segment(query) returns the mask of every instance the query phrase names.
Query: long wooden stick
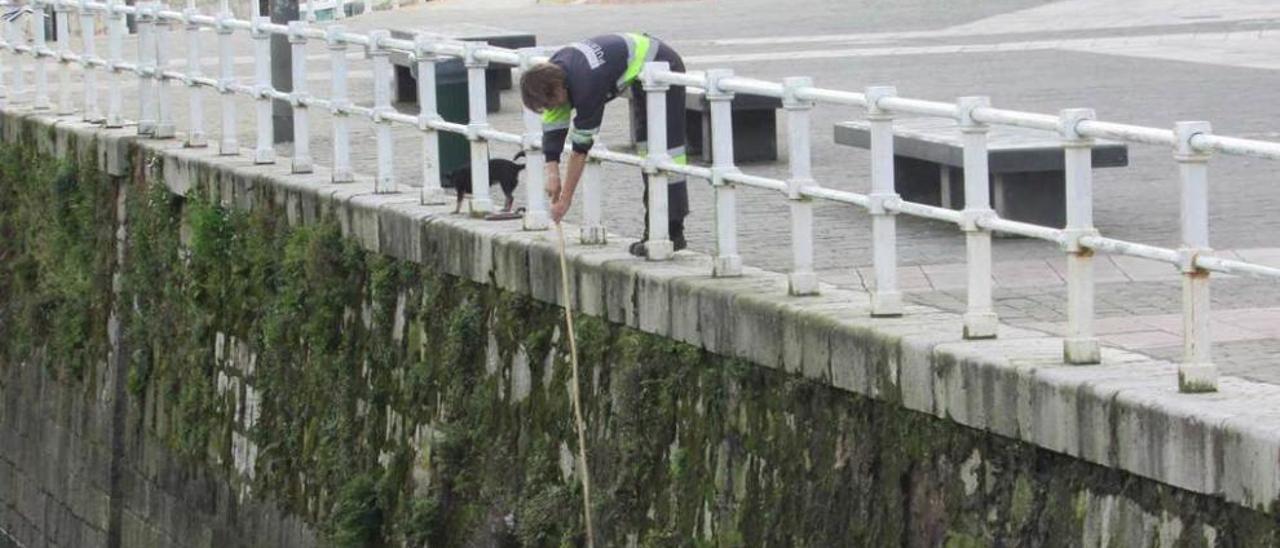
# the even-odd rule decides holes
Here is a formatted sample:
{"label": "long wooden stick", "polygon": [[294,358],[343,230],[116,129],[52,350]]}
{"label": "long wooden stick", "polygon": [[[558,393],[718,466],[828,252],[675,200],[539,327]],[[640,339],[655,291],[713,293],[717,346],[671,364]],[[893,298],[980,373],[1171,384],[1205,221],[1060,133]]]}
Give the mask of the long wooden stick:
{"label": "long wooden stick", "polygon": [[578,449],[583,497],[587,542],[589,548],[594,548],[594,537],[590,497],[590,479],[585,447],[585,424],[581,410],[578,355],[572,310],[572,306],[567,266],[565,237],[562,224],[556,223],[559,240],[560,261],[563,301],[572,365],[572,395],[578,441]]}

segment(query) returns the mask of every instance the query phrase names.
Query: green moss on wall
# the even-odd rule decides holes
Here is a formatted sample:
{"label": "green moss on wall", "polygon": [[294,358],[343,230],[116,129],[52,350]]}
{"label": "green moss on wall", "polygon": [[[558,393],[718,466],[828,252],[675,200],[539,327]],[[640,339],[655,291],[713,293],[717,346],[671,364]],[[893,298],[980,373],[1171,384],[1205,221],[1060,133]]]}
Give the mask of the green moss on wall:
{"label": "green moss on wall", "polygon": [[[329,220],[293,228],[269,204],[250,212],[223,208],[201,187],[185,198],[172,196],[163,186],[139,177],[127,185],[128,248],[120,273],[131,396],[163,410],[148,428],[195,465],[218,469],[235,482],[236,440],[243,436],[257,446],[251,492],[310,520],[335,546],[581,545],[583,534],[561,310],[543,303],[366,252]],[[1179,542],[1194,546],[1206,525],[1236,544],[1277,542],[1275,519],[915,413],[593,318],[578,323],[597,531],[608,545],[956,546],[1078,544],[1087,535],[1090,499],[1122,496],[1150,514],[1180,516]],[[24,167],[0,170],[0,226],[3,232],[0,291],[5,362],[57,355],[56,363],[103,359],[106,343],[97,338],[110,298],[113,217],[113,184],[81,166],[61,166],[22,147],[0,147],[0,154],[25,158]],[[229,340],[240,341],[253,358],[233,353]],[[54,219],[52,231],[31,228],[43,219]],[[58,311],[45,320],[37,311]]]}

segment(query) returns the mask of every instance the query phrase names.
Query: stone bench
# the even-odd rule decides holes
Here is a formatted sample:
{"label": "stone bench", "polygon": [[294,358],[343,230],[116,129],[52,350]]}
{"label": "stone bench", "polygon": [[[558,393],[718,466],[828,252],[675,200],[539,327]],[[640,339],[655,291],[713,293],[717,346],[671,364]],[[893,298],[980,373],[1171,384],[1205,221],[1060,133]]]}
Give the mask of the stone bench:
{"label": "stone bench", "polygon": [[[733,123],[735,163],[765,162],[778,160],[776,111],[781,108],[781,100],[777,98],[739,93],[735,95],[731,105],[731,116]],[[709,164],[712,160],[710,108],[702,90],[687,87],[685,104],[686,112],[686,133],[687,153],[691,156],[699,156]],[[627,138],[633,138],[635,132],[633,116],[628,116],[632,126]],[[628,102],[629,108],[633,108],[633,99],[628,92],[622,95]]]}
{"label": "stone bench", "polygon": [[[990,184],[993,208],[1003,218],[1058,228],[1065,225],[1065,186],[1064,157],[1060,139],[1052,133],[1014,127],[992,126],[988,136]],[[905,200],[957,209],[964,207],[963,145],[956,121],[936,118],[897,119],[894,124],[895,174],[895,190]],[[1128,166],[1127,146],[1118,142],[1098,140],[1091,151],[1094,168]],[[834,138],[837,144],[869,149],[869,124],[865,121],[851,121],[835,124]]]}
{"label": "stone bench", "polygon": [[[518,32],[480,24],[457,24],[416,29],[392,30],[391,37],[399,39],[413,40],[417,35],[428,35],[454,40],[485,42],[489,45],[512,49],[536,46],[536,36],[530,33]],[[396,102],[417,103],[416,77],[417,67],[407,54],[393,51],[390,56],[394,68],[395,98]],[[487,111],[493,113],[500,109],[500,91],[511,89],[513,85],[512,70],[514,65],[492,62],[486,72]],[[437,64],[437,75],[450,75],[465,74],[462,59],[452,58]]]}

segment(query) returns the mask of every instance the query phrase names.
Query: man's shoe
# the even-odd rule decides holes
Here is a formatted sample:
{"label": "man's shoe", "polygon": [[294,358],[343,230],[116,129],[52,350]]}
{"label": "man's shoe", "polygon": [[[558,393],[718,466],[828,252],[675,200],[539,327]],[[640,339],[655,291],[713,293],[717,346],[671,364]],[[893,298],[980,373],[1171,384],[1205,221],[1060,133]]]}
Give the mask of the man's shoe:
{"label": "man's shoe", "polygon": [[[647,241],[642,240],[632,243],[629,247],[629,252],[633,255],[639,257],[647,257],[647,249],[646,245]],[[687,248],[687,241],[682,237],[672,238],[673,247],[673,251],[679,251]]]}

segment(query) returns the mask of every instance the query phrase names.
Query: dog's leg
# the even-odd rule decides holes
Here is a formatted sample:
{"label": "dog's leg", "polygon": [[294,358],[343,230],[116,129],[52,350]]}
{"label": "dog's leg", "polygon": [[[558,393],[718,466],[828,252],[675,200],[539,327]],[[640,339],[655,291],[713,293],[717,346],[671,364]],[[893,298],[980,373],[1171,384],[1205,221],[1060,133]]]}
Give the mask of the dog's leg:
{"label": "dog's leg", "polygon": [[511,212],[514,202],[514,198],[512,194],[507,194],[504,208],[502,212]]}
{"label": "dog's leg", "polygon": [[458,189],[456,193],[456,203],[455,207],[454,214],[458,214],[460,213],[464,198],[464,194],[462,190]]}

